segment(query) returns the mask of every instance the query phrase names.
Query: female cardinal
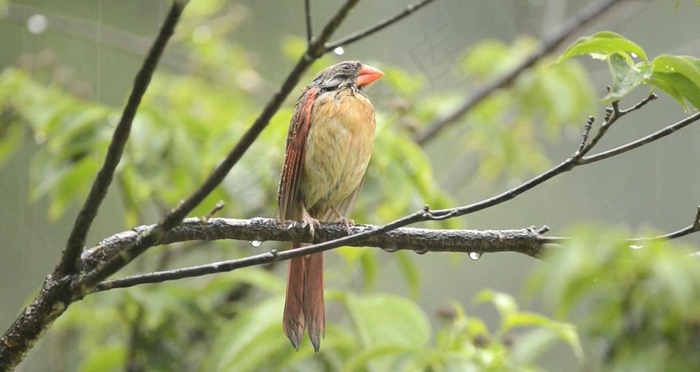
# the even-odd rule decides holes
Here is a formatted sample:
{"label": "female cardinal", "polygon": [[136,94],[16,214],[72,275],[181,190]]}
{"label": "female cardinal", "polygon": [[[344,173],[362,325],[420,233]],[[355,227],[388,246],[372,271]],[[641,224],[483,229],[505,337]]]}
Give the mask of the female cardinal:
{"label": "female cardinal", "polygon": [[[278,215],[281,220],[301,221],[308,226],[312,236],[320,221],[326,222],[339,221],[347,225],[351,224],[346,217],[351,211],[361,188],[372,150],[376,123],[374,109],[362,88],[383,76],[381,71],[356,61],[345,61],[332,66],[322,71],[305,89],[298,100],[289,127],[284,163],[278,194]],[[323,252],[294,259],[290,261],[283,321],[284,332],[297,350],[306,328],[316,353],[319,349],[321,333],[325,336],[325,311],[323,285]],[[300,247],[300,243],[292,243],[292,249]]]}

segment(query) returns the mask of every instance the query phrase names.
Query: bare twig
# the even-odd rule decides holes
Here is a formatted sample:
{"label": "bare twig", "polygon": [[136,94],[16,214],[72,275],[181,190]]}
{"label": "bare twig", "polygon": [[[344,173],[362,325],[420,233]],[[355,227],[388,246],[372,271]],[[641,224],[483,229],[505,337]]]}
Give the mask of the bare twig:
{"label": "bare twig", "polygon": [[64,249],[61,256],[61,260],[56,270],[56,275],[74,274],[79,255],[85,244],[85,239],[100,206],[112,181],[117,166],[121,158],[124,148],[129,136],[133,120],[142,98],[146,91],[159,60],[168,41],[172,35],[184,7],[183,3],[175,1],[172,6],[153,44],[136,76],[132,90],[119,122],[114,132],[102,167],[97,174],[90,191],[80,211],[77,216]]}
{"label": "bare twig", "polygon": [[310,5],[310,0],[304,0],[305,22],[306,22],[307,44],[309,46],[312,44],[313,40],[312,21]]}
{"label": "bare twig", "polygon": [[696,214],[693,223],[690,225],[674,232],[649,238],[643,238],[633,239],[633,241],[665,240],[666,239],[671,240],[680,238],[700,231],[700,206],[698,206],[696,210]]}
{"label": "bare twig", "polygon": [[700,112],[699,112],[649,135],[640,139],[600,153],[583,157],[578,161],[582,164],[587,164],[603,160],[629,151],[645,145],[665,137],[699,120],[700,120]]}
{"label": "bare twig", "polygon": [[351,34],[336,41],[326,44],[325,47],[326,51],[331,51],[340,46],[346,46],[382,30],[387,27],[399,21],[417,11],[424,6],[434,1],[435,0],[420,0],[412,4],[407,5],[405,10],[376,24],[366,29]]}
{"label": "bare twig", "polygon": [[470,96],[456,109],[451,113],[434,121],[426,130],[416,137],[416,141],[422,145],[434,138],[444,128],[460,119],[466,113],[489,96],[495,91],[509,85],[523,72],[532,66],[545,55],[553,51],[571,35],[604,13],[617,3],[624,0],[600,0],[579,11],[577,15],[570,19],[558,30],[543,40],[538,49],[507,73],[482,87]]}
{"label": "bare twig", "polygon": [[611,128],[614,123],[624,116],[641,108],[658,97],[653,93],[626,110],[620,110],[618,101],[611,102],[611,107],[606,108],[606,114],[603,122],[598,129],[598,131],[589,144],[584,145],[577,154],[578,162],[591,150],[597,145],[600,140],[607,132]]}

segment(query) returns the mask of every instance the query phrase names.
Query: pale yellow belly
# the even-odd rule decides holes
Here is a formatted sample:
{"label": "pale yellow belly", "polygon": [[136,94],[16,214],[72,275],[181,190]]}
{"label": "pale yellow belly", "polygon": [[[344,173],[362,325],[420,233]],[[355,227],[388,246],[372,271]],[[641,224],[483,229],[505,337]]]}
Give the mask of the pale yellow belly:
{"label": "pale yellow belly", "polygon": [[[372,106],[365,97],[358,95],[351,97],[345,95],[335,99],[328,99],[317,107],[307,141],[302,178],[300,182],[300,191],[304,197],[305,208],[315,217],[322,219],[328,210],[333,207],[337,209],[339,204],[352,195],[360,187],[371,156],[375,129],[375,120]],[[345,99],[357,100],[347,106]],[[348,213],[353,206],[348,206],[342,213]]]}

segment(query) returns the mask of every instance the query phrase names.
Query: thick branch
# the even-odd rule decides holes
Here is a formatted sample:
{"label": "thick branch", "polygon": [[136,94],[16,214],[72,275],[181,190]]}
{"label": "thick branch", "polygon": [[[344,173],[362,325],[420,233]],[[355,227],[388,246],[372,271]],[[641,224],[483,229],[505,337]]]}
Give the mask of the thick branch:
{"label": "thick branch", "polygon": [[[509,252],[518,252],[534,257],[540,257],[545,248],[539,231],[533,228],[516,230],[483,231],[467,230],[439,230],[408,228],[401,228],[352,245],[360,246],[364,245],[382,248],[388,251],[413,250],[421,254],[429,252],[453,252],[468,253],[474,260],[484,253]],[[306,255],[308,251],[301,249],[280,252],[272,251],[240,259],[226,261],[193,267],[153,273],[112,280],[101,283],[95,288],[96,292],[112,289],[129,287],[144,284],[149,284],[236,270],[241,268],[259,265]],[[222,221],[210,221],[206,224],[201,224],[194,220],[187,228],[184,224],[169,232],[174,239],[195,235],[205,235],[209,238],[216,236],[220,239],[227,239],[231,236],[249,235],[251,231],[261,230],[261,234],[270,237],[273,241],[290,235],[282,229],[277,221],[268,219],[238,220],[218,219]],[[329,236],[346,235],[345,226],[324,225],[316,232],[323,231]],[[376,230],[376,226],[355,226],[354,231],[367,231]],[[188,232],[180,231],[181,227],[192,229]],[[116,246],[123,243],[123,237],[118,238],[122,243],[113,242]],[[305,235],[301,227],[297,226],[296,230]],[[272,231],[277,231],[272,235],[268,235]]]}
{"label": "thick branch", "polygon": [[[479,253],[516,252],[538,257],[541,245],[538,241],[539,233],[530,229],[493,231],[459,230],[446,230],[415,228],[402,228],[357,242],[347,244],[353,246],[372,246],[389,251],[404,250],[413,250],[420,253],[427,252],[475,252]],[[166,234],[158,244],[167,244],[195,240],[218,240],[227,239],[262,242],[269,241],[292,241],[314,243],[334,240],[348,235],[348,230],[344,224],[322,224],[315,232],[314,240],[310,239],[308,231],[299,223],[281,222],[275,219],[259,218],[246,220],[223,218],[214,218],[204,221],[198,218],[189,218]],[[131,230],[119,233],[105,239],[83,253],[82,258],[86,269],[96,266],[103,259],[117,254],[135,241],[140,233],[154,226],[140,226]],[[350,228],[351,235],[377,230],[379,226],[365,225],[356,225]]]}
{"label": "thick branch", "polygon": [[416,138],[417,142],[422,145],[434,138],[439,132],[449,125],[457,121],[470,110],[494,92],[511,84],[519,75],[532,66],[545,55],[553,51],[571,35],[604,13],[621,0],[601,0],[584,8],[575,16],[569,20],[556,31],[544,39],[538,49],[507,73],[485,85],[472,94],[456,109],[452,113],[439,118],[429,125],[427,129]]}
{"label": "thick branch", "polygon": [[[543,236],[548,230],[547,226],[540,229],[500,230],[477,231],[473,230],[439,230],[408,228],[401,228],[357,242],[350,245],[377,247],[391,252],[399,250],[412,250],[420,254],[431,252],[451,252],[468,253],[470,258],[477,259],[484,253],[515,252],[539,258],[550,249],[570,240],[569,238]],[[216,218],[209,220],[190,219],[169,232],[164,239],[163,244],[196,240],[212,240],[223,239],[252,240],[257,239],[310,242],[307,230],[297,222],[290,226],[276,220],[259,218],[246,220]],[[92,292],[97,292],[146,284],[151,284],[230,271],[325,251],[340,246],[336,240],[313,246],[280,252],[274,249],[268,252],[243,258],[172,270],[149,273],[106,281],[98,284]],[[83,258],[86,265],[93,265],[104,256],[116,254],[138,236],[138,230],[150,228],[142,225],[133,231],[120,233],[104,240],[86,252]],[[676,239],[700,231],[700,207],[698,207],[693,224],[671,233],[654,237],[631,239],[631,243],[662,239]],[[347,234],[346,226],[338,224],[322,224],[316,231],[315,241],[326,239],[336,239]],[[379,230],[376,226],[363,225],[353,227],[351,234],[362,234]]]}

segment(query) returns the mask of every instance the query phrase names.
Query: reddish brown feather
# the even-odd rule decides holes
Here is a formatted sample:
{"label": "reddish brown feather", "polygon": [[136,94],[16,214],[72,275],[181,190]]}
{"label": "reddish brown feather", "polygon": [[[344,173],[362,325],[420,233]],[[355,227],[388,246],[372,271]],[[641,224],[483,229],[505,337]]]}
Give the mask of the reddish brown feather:
{"label": "reddish brown feather", "polygon": [[[302,304],[304,297],[304,278],[306,257],[298,257],[290,260],[288,273],[286,295],[283,320],[283,328],[285,333],[292,343],[295,349],[298,349],[299,345],[304,334],[305,324],[304,313],[302,308]],[[292,250],[301,246],[297,243],[292,243]]]}
{"label": "reddish brown feather", "polygon": [[298,221],[302,219],[301,203],[295,200],[303,167],[306,142],[311,124],[311,117],[313,105],[318,94],[318,89],[312,86],[307,88],[297,102],[292,119],[288,134],[283,170],[278,192],[278,217],[282,220],[287,220]]}

